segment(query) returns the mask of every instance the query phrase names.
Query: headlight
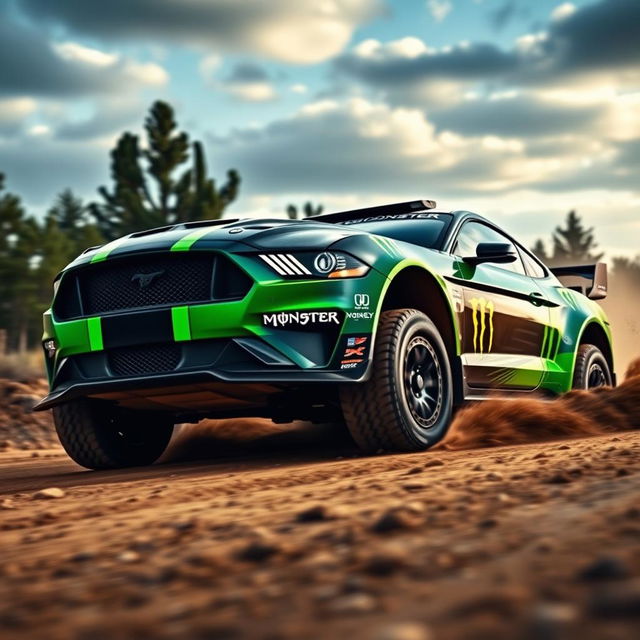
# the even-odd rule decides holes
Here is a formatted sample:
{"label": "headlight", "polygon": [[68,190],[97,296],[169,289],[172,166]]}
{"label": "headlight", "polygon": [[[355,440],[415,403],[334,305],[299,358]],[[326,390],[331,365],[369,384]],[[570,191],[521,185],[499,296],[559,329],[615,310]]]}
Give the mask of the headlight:
{"label": "headlight", "polygon": [[370,267],[349,254],[338,252],[327,251],[319,253],[303,252],[294,254],[274,253],[258,255],[271,269],[284,278],[293,279],[328,278],[351,278],[364,276],[369,271]]}

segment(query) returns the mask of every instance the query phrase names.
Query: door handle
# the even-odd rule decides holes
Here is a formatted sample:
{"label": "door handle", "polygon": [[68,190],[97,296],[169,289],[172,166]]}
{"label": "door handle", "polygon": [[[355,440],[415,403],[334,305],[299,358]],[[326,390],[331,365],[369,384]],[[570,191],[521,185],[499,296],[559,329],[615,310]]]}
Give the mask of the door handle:
{"label": "door handle", "polygon": [[544,304],[544,300],[542,295],[543,294],[537,291],[534,291],[529,294],[529,302],[535,306],[541,306]]}

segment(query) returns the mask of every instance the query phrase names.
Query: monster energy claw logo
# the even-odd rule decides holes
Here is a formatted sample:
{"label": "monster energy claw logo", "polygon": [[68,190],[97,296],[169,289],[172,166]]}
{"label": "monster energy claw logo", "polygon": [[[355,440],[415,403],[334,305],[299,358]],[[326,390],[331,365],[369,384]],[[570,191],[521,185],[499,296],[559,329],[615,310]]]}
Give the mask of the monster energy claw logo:
{"label": "monster energy claw logo", "polygon": [[494,310],[494,303],[483,298],[472,298],[470,302],[472,309],[472,319],[474,332],[473,337],[473,349],[475,353],[484,353],[485,337],[488,324],[488,339],[486,351],[487,353],[491,352],[493,342],[494,330],[493,320]]}

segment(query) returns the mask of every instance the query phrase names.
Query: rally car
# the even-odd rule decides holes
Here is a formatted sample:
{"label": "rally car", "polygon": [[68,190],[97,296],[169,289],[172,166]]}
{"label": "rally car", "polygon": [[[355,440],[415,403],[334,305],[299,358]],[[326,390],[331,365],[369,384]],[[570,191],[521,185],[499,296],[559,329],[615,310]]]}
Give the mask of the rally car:
{"label": "rally car", "polygon": [[66,451],[78,464],[95,469],[147,464],[156,460],[167,446],[175,424],[211,417],[264,416],[280,422],[298,419],[322,422],[343,420],[357,444],[366,451],[389,450],[414,451],[429,447],[444,436],[456,407],[467,401],[502,395],[559,394],[573,389],[615,384],[609,323],[595,300],[607,295],[605,264],[550,269],[500,228],[473,212],[436,210],[434,201],[422,200],[294,220],[276,219],[216,220],[173,225],[135,233],[84,252],[56,277],[52,307],[45,313],[43,345],[51,393],[37,407],[41,410],[52,408],[57,432]]}

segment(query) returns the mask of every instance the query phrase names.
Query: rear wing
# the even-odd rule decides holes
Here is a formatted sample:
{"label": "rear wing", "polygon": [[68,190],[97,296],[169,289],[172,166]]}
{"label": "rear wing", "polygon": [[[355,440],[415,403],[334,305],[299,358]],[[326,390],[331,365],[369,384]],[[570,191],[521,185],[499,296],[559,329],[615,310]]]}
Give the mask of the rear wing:
{"label": "rear wing", "polygon": [[607,264],[603,262],[589,265],[569,266],[549,267],[550,271],[556,276],[565,287],[579,292],[591,299],[604,299],[607,295],[608,287]]}
{"label": "rear wing", "polygon": [[434,209],[436,206],[436,202],[432,200],[417,200],[406,202],[389,204],[347,211],[311,216],[305,219],[321,222],[334,223],[341,223],[353,220],[363,221],[375,218],[379,216],[391,217],[400,216],[407,217]]}

